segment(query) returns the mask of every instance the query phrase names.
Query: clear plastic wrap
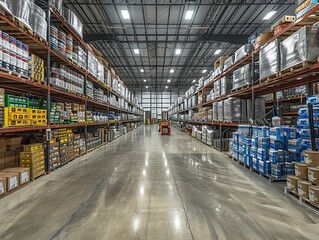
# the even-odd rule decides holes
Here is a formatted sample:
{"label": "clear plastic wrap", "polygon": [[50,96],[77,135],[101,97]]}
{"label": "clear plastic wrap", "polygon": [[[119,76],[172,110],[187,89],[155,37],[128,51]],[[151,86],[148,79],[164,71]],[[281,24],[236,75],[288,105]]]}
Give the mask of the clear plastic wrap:
{"label": "clear plastic wrap", "polygon": [[306,61],[312,62],[316,62],[319,54],[319,26],[305,26],[284,40],[280,44],[280,55],[281,57],[280,62],[280,66],[281,70],[284,70]]}
{"label": "clear plastic wrap", "polygon": [[70,25],[78,34],[79,36],[83,37],[83,25],[80,21],[78,17],[69,9],[65,8],[63,8],[63,14],[66,20]]}
{"label": "clear plastic wrap", "polygon": [[[237,89],[241,87],[243,87],[252,83],[252,76],[251,72],[252,70],[251,68],[252,64],[248,64],[238,69],[233,72],[233,89]],[[255,64],[255,77],[254,75],[255,80],[258,80],[259,78],[259,65]]]}
{"label": "clear plastic wrap", "polygon": [[98,62],[97,63],[97,79],[102,82],[105,83],[104,80],[104,66]]}
{"label": "clear plastic wrap", "polygon": [[217,76],[223,73],[223,65],[220,65],[220,66],[216,68],[213,74],[215,75],[213,76]]}
{"label": "clear plastic wrap", "polygon": [[11,13],[10,9],[9,8],[9,2],[11,1],[7,0],[0,0],[0,5],[1,9],[3,9],[8,12]]}
{"label": "clear plastic wrap", "polygon": [[277,73],[280,69],[280,54],[279,50],[280,50],[279,40],[277,39],[263,46],[262,45],[259,55],[259,61],[260,79],[264,79]]}
{"label": "clear plastic wrap", "polygon": [[225,96],[231,93],[232,85],[232,79],[226,76],[227,77],[223,77],[219,80],[220,82],[220,96]]}
{"label": "clear plastic wrap", "polygon": [[211,105],[213,105],[213,121],[218,121],[218,102],[215,102]]}
{"label": "clear plastic wrap", "polygon": [[28,27],[31,28],[30,24],[29,26],[29,21],[31,10],[31,2],[28,0],[12,0],[7,2],[9,9],[13,15]]}
{"label": "clear plastic wrap", "polygon": [[249,43],[250,44],[246,44],[241,47],[235,52],[235,56],[234,63],[235,63],[241,60],[247,56],[251,53],[253,49],[253,45]]}
{"label": "clear plastic wrap", "polygon": [[89,52],[88,53],[88,68],[87,66],[88,71],[94,75],[95,76],[97,76],[97,72],[98,62],[96,58]]}
{"label": "clear plastic wrap", "polygon": [[39,35],[41,37],[46,40],[47,40],[47,29],[46,14],[44,10],[38,6],[31,2],[31,12],[30,14],[29,23],[33,31]]}
{"label": "clear plastic wrap", "polygon": [[220,97],[220,91],[221,93],[220,84],[220,79],[218,79],[218,80],[214,82],[214,98],[216,98]]}
{"label": "clear plastic wrap", "polygon": [[[266,114],[265,99],[262,97],[260,97],[255,99],[255,119],[262,119],[264,118]],[[247,99],[247,117],[248,119],[252,118],[252,111],[251,113],[252,106],[251,99]]]}
{"label": "clear plastic wrap", "polygon": [[63,1],[61,0],[50,0],[50,5],[56,8],[58,11],[62,13],[62,7]]}
{"label": "clear plastic wrap", "polygon": [[219,103],[218,101],[217,110],[218,108],[218,113],[216,114],[218,114],[217,118],[218,116],[217,120],[219,121],[223,121],[224,119],[224,101],[220,101]]}
{"label": "clear plastic wrap", "polygon": [[225,60],[224,65],[223,71],[225,72],[227,70],[234,64],[234,60],[235,56],[233,55],[229,57]]}
{"label": "clear plastic wrap", "polygon": [[246,99],[242,99],[231,97],[225,100],[224,101],[224,119],[225,121],[234,122],[247,122],[247,106]]}

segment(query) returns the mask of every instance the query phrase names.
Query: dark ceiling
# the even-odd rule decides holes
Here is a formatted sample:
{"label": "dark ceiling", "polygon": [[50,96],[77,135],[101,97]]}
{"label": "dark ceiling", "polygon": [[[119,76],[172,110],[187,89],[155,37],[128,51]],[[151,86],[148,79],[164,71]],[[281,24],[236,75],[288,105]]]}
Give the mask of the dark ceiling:
{"label": "dark ceiling", "polygon": [[[71,9],[77,14],[84,24],[84,38],[92,43],[103,53],[109,64],[115,68],[116,72],[127,85],[132,88],[138,88],[147,86],[159,89],[167,85],[174,87],[183,87],[192,85],[193,79],[198,79],[204,75],[202,71],[207,68],[207,74],[212,68],[213,62],[221,55],[230,55],[243,43],[247,41],[247,37],[255,32],[267,31],[274,21],[285,14],[293,14],[295,1],[235,0],[226,0],[222,1],[212,0],[197,0],[193,1],[177,0],[67,0],[63,2],[65,6]],[[277,11],[272,19],[264,21],[264,17],[268,12],[273,10]],[[131,19],[124,19],[120,10],[128,10]],[[193,10],[193,17],[189,20],[185,20],[185,15],[188,10]],[[175,51],[178,47],[182,50],[180,55],[175,55]],[[218,55],[213,55],[218,48],[223,51]],[[134,54],[134,49],[139,49],[139,54]],[[174,73],[170,73],[170,69],[174,69]],[[171,82],[167,83],[168,78]]]}

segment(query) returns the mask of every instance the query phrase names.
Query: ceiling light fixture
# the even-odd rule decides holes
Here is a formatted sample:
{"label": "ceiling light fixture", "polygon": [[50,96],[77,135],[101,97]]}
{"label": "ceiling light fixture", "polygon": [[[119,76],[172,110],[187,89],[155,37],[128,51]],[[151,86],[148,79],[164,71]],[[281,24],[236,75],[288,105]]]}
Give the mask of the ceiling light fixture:
{"label": "ceiling light fixture", "polygon": [[185,20],[190,20],[191,19],[193,14],[193,10],[188,10],[185,15]]}
{"label": "ceiling light fixture", "polygon": [[145,79],[142,81],[146,82],[148,80]]}
{"label": "ceiling light fixture", "polygon": [[148,89],[148,86],[144,87],[147,89]]}
{"label": "ceiling light fixture", "polygon": [[174,73],[174,69],[170,69],[170,73]]}
{"label": "ceiling light fixture", "polygon": [[195,83],[196,81],[196,79],[195,79],[191,82]]}
{"label": "ceiling light fixture", "polygon": [[216,55],[220,54],[222,50],[221,49],[217,49],[214,54]]}
{"label": "ceiling light fixture", "polygon": [[208,72],[207,71],[207,69],[205,69],[201,72],[204,73]]}
{"label": "ceiling light fixture", "polygon": [[170,83],[171,81],[171,79],[168,79],[167,82]]}
{"label": "ceiling light fixture", "polygon": [[140,73],[141,71],[143,74],[144,70],[145,69],[140,69]]}
{"label": "ceiling light fixture", "polygon": [[134,49],[134,53],[136,54],[140,54],[140,53],[139,49]]}
{"label": "ceiling light fixture", "polygon": [[169,86],[165,86],[166,90],[168,87]]}
{"label": "ceiling light fixture", "polygon": [[122,16],[124,19],[130,19],[130,16],[128,10],[121,10]]}
{"label": "ceiling light fixture", "polygon": [[277,12],[275,11],[269,11],[271,12],[267,13],[263,19],[264,20],[268,20]]}
{"label": "ceiling light fixture", "polygon": [[181,53],[181,49],[176,49],[175,51],[175,55],[180,55]]}

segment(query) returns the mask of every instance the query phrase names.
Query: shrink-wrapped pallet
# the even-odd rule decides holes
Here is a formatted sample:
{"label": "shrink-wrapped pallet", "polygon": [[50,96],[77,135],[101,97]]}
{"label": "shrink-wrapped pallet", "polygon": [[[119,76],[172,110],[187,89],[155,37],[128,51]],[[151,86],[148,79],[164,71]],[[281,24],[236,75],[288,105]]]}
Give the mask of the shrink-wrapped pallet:
{"label": "shrink-wrapped pallet", "polygon": [[220,96],[225,96],[229,94],[230,94],[232,87],[232,79],[228,77],[222,77],[220,80]]}
{"label": "shrink-wrapped pallet", "polygon": [[234,64],[234,60],[235,56],[233,55],[229,57],[225,60],[224,65],[223,71],[225,72],[227,70]]}
{"label": "shrink-wrapped pallet", "polygon": [[220,101],[217,106],[218,112],[217,114],[219,115],[217,117],[219,118],[216,120],[221,121],[225,120],[224,119],[224,101]]}
{"label": "shrink-wrapped pallet", "polygon": [[217,76],[223,73],[223,65],[221,65],[215,69],[213,75],[216,76]]}
{"label": "shrink-wrapped pallet", "polygon": [[241,60],[247,56],[251,53],[253,49],[253,45],[249,43],[247,44],[246,44],[239,48],[235,53],[235,58],[234,63],[235,63]]}
{"label": "shrink-wrapped pallet", "polygon": [[[265,118],[266,113],[265,100],[264,98],[260,97],[261,98],[256,98],[254,102],[255,102],[255,119],[261,119]],[[247,117],[248,119],[252,118],[252,104],[251,99],[247,99]]]}
{"label": "shrink-wrapped pallet", "polygon": [[279,40],[277,39],[273,41],[262,47],[261,48],[259,55],[259,61],[260,79],[264,79],[275,74],[279,72],[280,68],[280,49]]}
{"label": "shrink-wrapped pallet", "polygon": [[218,102],[215,102],[211,105],[213,105],[213,121],[218,121]]}
{"label": "shrink-wrapped pallet", "polygon": [[29,19],[29,23],[33,31],[33,32],[37,33],[40,37],[46,40],[47,40],[47,29],[46,14],[44,10],[35,4],[31,2],[31,10]]}
{"label": "shrink-wrapped pallet", "polygon": [[280,56],[281,54],[280,65],[281,71],[295,66],[306,61],[311,62],[317,62],[319,53],[319,26],[305,26],[300,29],[289,37],[284,40],[280,43]]}
{"label": "shrink-wrapped pallet", "polygon": [[63,1],[61,0],[50,0],[50,5],[57,9],[61,14],[62,12],[62,7]]}
{"label": "shrink-wrapped pallet", "polygon": [[27,0],[12,0],[7,2],[9,9],[14,16],[25,25],[30,28],[29,21],[31,10],[31,1]]}
{"label": "shrink-wrapped pallet", "polygon": [[225,121],[234,122],[246,122],[247,120],[247,115],[246,108],[247,110],[246,101],[247,100],[231,97],[225,100],[224,101],[224,119]]}
{"label": "shrink-wrapped pallet", "polygon": [[216,98],[220,97],[220,79],[218,79],[218,80],[214,82],[214,98]]}
{"label": "shrink-wrapped pallet", "polygon": [[83,37],[83,25],[79,19],[70,9],[64,8],[63,9],[63,14],[66,20],[70,25],[76,32],[79,36]]}
{"label": "shrink-wrapped pallet", "polygon": [[[238,69],[233,72],[233,90],[246,86],[252,83],[252,64],[248,64]],[[257,79],[258,81],[259,75],[259,65],[255,64],[254,78],[256,82]]]}

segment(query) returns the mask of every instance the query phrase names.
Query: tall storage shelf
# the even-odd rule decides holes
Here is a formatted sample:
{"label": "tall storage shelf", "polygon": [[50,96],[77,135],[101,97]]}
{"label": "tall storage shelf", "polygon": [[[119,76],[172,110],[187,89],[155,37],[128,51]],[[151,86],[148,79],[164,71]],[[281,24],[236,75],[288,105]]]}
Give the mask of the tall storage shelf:
{"label": "tall storage shelf", "polygon": [[[258,61],[261,48],[260,46],[256,48],[249,54],[234,64],[222,73],[210,79],[204,86],[200,87],[181,102],[172,106],[168,111],[170,116],[182,114],[186,113],[191,110],[196,112],[199,109],[230,98],[231,97],[235,97],[247,99],[251,99],[251,110],[252,114],[251,119],[255,121],[254,112],[254,104],[257,97],[272,93],[276,98],[271,102],[266,103],[266,105],[273,105],[277,102],[297,102],[301,97],[282,99],[277,98],[275,92],[305,85],[310,85],[319,81],[319,63],[307,63],[298,68],[284,71],[273,77],[264,79],[253,79],[251,84],[244,88],[232,90],[228,95],[220,96],[214,99],[197,104],[196,105],[186,109],[182,107],[185,101],[194,96],[200,96],[206,90],[214,87],[214,83],[224,77],[230,76],[238,69],[248,64],[252,64],[254,66]],[[275,35],[266,42],[265,45],[277,39],[285,39],[300,29],[305,26],[310,26],[319,21],[319,4],[301,17],[287,26],[280,32]],[[174,119],[175,120],[197,126],[204,125],[210,125],[220,130],[220,138],[222,138],[222,133],[226,130],[232,127],[236,127],[240,124],[248,124],[247,122],[233,123],[210,121],[194,121],[191,119],[186,120]],[[296,115],[296,112],[289,112],[282,115]],[[301,101],[305,101],[304,97]]]}
{"label": "tall storage shelf", "polygon": [[[50,149],[50,132],[56,129],[62,129],[81,128],[85,133],[85,145],[88,145],[87,138],[88,133],[87,131],[89,127],[107,126],[114,126],[117,130],[124,124],[140,124],[143,120],[144,111],[138,104],[133,102],[133,96],[131,93],[126,95],[117,92],[118,89],[113,89],[111,84],[107,84],[101,81],[84,67],[79,65],[73,60],[62,55],[51,47],[50,40],[50,28],[55,25],[72,37],[74,42],[80,45],[84,49],[87,57],[89,52],[93,53],[91,48],[74,30],[68,23],[64,17],[54,7],[50,6],[50,1],[35,1],[37,5],[46,11],[47,31],[47,40],[43,39],[18,21],[14,16],[4,11],[0,11],[0,29],[29,46],[29,52],[45,60],[45,81],[38,81],[30,77],[19,74],[9,70],[0,69],[0,87],[10,93],[36,97],[42,99],[46,102],[47,117],[47,121],[46,125],[17,127],[8,127],[0,128],[0,134],[5,135],[10,134],[36,131],[41,130],[46,133],[47,143],[47,149]],[[101,89],[106,97],[113,96],[117,103],[121,102],[123,105],[115,105],[114,103],[103,101],[99,101],[88,95],[85,89],[82,94],[80,94],[53,86],[51,82],[51,71],[52,63],[62,64],[76,73],[82,75],[84,79],[84,83],[83,88],[86,89],[87,81],[90,81],[94,87]],[[52,101],[59,101],[85,105],[85,121],[81,122],[67,124],[55,123],[50,122],[50,109]],[[87,120],[88,111],[94,111],[97,110],[107,115],[111,112],[120,117],[114,120],[110,119],[106,121],[97,121]],[[46,172],[50,172],[50,155],[48,150],[45,160],[45,168]],[[105,67],[104,71],[110,71],[111,77],[111,81],[116,78],[115,72]],[[122,119],[123,113],[125,117]],[[126,91],[130,92],[125,88]]]}

